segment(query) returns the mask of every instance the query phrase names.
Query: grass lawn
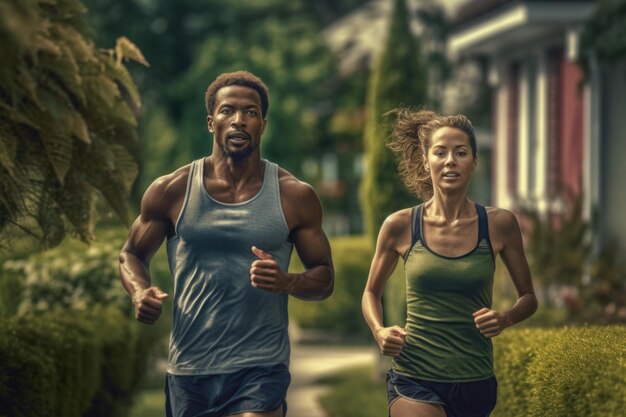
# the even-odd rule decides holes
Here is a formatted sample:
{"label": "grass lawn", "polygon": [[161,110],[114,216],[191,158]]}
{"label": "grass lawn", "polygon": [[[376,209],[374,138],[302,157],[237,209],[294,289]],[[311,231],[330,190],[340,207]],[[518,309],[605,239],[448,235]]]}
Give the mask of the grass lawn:
{"label": "grass lawn", "polygon": [[387,405],[386,384],[384,380],[373,381],[373,367],[360,367],[347,370],[338,375],[330,376],[319,381],[320,383],[330,387],[327,393],[320,398],[320,403],[330,417],[380,417],[387,416]]}
{"label": "grass lawn", "polygon": [[129,417],[158,417],[165,416],[165,399],[164,388],[159,389],[152,389],[139,392],[136,397],[134,406],[132,408]]}

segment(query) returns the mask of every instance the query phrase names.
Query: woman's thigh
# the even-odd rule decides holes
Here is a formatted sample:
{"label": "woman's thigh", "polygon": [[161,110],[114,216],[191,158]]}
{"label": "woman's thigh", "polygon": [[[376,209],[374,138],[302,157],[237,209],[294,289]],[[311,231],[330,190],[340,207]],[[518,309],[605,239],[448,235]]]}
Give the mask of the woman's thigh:
{"label": "woman's thigh", "polygon": [[391,405],[389,410],[390,412],[390,417],[447,417],[444,408],[438,404],[408,400],[403,398],[397,398]]}

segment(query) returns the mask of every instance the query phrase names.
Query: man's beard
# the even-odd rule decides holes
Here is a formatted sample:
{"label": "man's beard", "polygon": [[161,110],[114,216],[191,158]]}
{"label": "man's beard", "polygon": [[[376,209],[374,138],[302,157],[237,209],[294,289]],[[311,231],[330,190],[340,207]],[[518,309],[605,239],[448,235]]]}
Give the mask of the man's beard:
{"label": "man's beard", "polygon": [[252,144],[247,148],[241,151],[236,152],[232,152],[228,150],[228,146],[225,144],[222,148],[223,153],[228,157],[236,161],[238,161],[246,158],[252,154],[255,150],[256,146],[252,145]]}

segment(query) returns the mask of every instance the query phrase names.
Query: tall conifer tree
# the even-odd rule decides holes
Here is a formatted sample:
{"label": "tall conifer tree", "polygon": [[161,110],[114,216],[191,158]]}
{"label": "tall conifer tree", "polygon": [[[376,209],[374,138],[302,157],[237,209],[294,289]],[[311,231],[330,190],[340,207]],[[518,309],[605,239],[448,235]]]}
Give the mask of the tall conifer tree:
{"label": "tall conifer tree", "polygon": [[394,6],[383,51],[375,63],[368,85],[367,110],[367,119],[364,136],[365,162],[365,171],[361,185],[361,202],[364,213],[365,231],[374,239],[381,224],[388,215],[397,210],[416,204],[416,198],[407,191],[397,173],[397,164],[393,154],[386,146],[393,122],[393,115],[384,118],[384,114],[400,106],[423,106],[427,101],[427,72],[424,67],[419,40],[411,32],[409,15],[405,0],[394,0]]}

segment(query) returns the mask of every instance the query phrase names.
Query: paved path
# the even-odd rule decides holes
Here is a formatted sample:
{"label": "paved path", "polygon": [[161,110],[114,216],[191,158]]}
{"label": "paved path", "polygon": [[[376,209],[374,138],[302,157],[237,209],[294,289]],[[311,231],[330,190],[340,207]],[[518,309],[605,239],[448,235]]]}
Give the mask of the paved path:
{"label": "paved path", "polygon": [[326,388],[315,383],[320,377],[335,373],[343,368],[373,364],[378,352],[372,347],[319,346],[303,345],[293,343],[290,368],[292,380],[287,396],[288,408],[288,417],[327,417],[318,403],[319,396],[324,393]]}

